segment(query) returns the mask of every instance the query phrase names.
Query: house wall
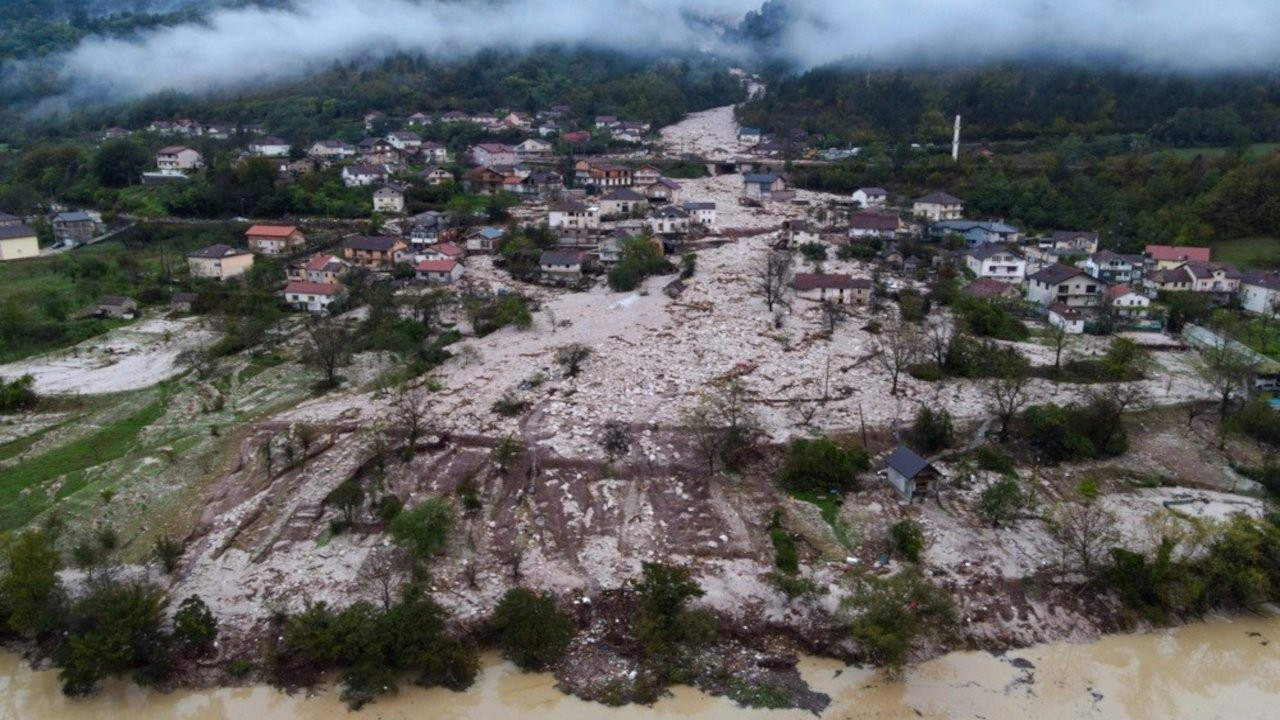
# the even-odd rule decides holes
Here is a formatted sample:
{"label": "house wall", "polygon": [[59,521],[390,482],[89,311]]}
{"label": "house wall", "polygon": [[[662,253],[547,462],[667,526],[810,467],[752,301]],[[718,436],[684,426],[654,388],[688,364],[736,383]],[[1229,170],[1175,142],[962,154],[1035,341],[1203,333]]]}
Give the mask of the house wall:
{"label": "house wall", "polygon": [[914,494],[915,488],[915,484],[913,480],[906,477],[892,468],[887,468],[887,477],[891,485],[902,495],[907,499],[911,500]]}
{"label": "house wall", "polygon": [[1240,299],[1242,308],[1256,314],[1271,314],[1276,307],[1279,293],[1260,286],[1244,284],[1240,288]]}
{"label": "house wall", "polygon": [[1054,312],[1048,314],[1048,322],[1055,327],[1065,327],[1068,334],[1082,334],[1084,327],[1083,319],[1071,320],[1063,317]]}
{"label": "house wall", "polygon": [[37,257],[39,253],[38,239],[34,236],[0,240],[0,261],[5,261]]}
{"label": "house wall", "polygon": [[254,256],[250,254],[240,254],[221,258],[188,258],[189,268],[192,276],[224,280],[242,275],[252,267]]}

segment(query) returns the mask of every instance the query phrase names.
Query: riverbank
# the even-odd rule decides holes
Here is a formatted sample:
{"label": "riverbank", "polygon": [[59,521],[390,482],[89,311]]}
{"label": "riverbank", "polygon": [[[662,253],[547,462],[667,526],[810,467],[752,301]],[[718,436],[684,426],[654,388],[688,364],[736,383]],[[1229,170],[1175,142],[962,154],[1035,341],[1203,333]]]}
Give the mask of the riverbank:
{"label": "riverbank", "polygon": [[[910,668],[901,680],[891,681],[873,671],[846,667],[836,661],[804,657],[798,668],[814,689],[829,694],[834,702],[821,718],[923,718],[930,720],[977,717],[1096,718],[1231,718],[1235,720],[1263,720],[1280,697],[1280,616],[1223,618],[1153,633],[1109,636],[1088,644],[1052,643],[999,655],[985,652],[952,653]],[[349,712],[331,688],[312,696],[286,695],[264,686],[161,693],[118,681],[108,682],[98,696],[80,701],[61,696],[55,671],[34,671],[14,653],[0,654],[0,720],[55,718],[62,720],[229,720],[248,717],[257,720],[404,720],[437,717],[465,720],[518,717],[523,720],[634,719],[654,717],[743,720],[794,720],[813,716],[801,711],[744,710],[725,698],[712,698],[688,687],[678,687],[651,707],[608,708],[559,693],[550,674],[524,674],[489,653],[475,686],[464,693],[408,688],[361,711]]]}

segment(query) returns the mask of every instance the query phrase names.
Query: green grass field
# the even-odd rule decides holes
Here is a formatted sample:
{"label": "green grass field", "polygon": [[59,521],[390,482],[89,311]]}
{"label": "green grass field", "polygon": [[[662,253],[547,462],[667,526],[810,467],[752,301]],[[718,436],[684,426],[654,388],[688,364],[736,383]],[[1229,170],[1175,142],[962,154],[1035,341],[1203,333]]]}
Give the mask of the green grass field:
{"label": "green grass field", "polygon": [[1212,243],[1212,259],[1216,261],[1229,262],[1241,269],[1273,269],[1280,268],[1280,238],[1243,238],[1234,240]]}

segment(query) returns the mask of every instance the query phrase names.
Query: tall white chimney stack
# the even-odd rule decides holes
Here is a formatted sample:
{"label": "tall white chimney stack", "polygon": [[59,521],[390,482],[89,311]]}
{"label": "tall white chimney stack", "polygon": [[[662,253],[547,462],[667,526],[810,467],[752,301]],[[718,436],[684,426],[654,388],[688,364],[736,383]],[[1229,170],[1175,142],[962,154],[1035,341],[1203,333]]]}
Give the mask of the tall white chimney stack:
{"label": "tall white chimney stack", "polygon": [[958,113],[955,118],[952,152],[953,161],[958,161],[960,145],[961,121],[961,117]]}

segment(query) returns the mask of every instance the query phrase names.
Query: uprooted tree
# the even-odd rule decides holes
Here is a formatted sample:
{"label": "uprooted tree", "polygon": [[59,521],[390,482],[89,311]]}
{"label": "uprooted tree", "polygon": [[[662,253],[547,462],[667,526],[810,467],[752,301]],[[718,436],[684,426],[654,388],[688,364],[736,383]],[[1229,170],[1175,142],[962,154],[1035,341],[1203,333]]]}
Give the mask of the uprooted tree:
{"label": "uprooted tree", "polygon": [[790,253],[782,251],[771,251],[762,256],[754,272],[754,293],[762,298],[771,313],[778,304],[787,308],[786,294],[793,277],[793,259]]}

